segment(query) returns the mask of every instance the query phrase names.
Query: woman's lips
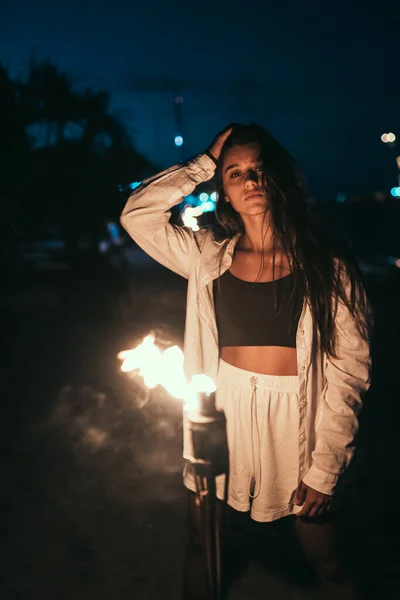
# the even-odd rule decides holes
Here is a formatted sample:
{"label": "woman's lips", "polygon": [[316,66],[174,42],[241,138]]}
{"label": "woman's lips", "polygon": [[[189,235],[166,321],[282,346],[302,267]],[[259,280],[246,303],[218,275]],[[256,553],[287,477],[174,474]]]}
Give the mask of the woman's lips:
{"label": "woman's lips", "polygon": [[245,200],[248,200],[255,197],[264,197],[264,195],[260,192],[255,192],[248,194],[245,198]]}

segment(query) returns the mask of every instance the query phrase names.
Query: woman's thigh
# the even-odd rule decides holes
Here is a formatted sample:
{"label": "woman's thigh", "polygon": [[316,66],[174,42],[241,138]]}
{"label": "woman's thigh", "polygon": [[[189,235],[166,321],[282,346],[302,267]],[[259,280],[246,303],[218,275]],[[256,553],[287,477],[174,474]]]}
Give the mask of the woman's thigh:
{"label": "woman's thigh", "polygon": [[294,526],[296,534],[305,557],[318,574],[326,574],[336,571],[343,566],[343,559],[340,547],[340,542],[338,522],[338,514],[330,513],[326,515],[310,519],[304,519],[299,517],[295,517]]}

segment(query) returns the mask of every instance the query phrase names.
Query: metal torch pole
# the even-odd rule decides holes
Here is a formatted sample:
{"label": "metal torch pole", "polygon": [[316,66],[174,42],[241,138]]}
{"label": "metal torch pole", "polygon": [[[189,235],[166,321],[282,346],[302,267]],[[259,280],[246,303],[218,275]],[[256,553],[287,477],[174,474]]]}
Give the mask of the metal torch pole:
{"label": "metal torch pole", "polygon": [[227,471],[227,450],[224,414],[215,408],[215,393],[210,394],[201,394],[199,410],[188,415],[192,440],[193,456],[191,460],[195,473],[196,489],[196,501],[200,511],[201,525],[203,536],[203,549],[205,557],[211,596],[212,600],[219,600],[221,595],[221,525],[216,514],[216,486],[215,479],[216,475]]}

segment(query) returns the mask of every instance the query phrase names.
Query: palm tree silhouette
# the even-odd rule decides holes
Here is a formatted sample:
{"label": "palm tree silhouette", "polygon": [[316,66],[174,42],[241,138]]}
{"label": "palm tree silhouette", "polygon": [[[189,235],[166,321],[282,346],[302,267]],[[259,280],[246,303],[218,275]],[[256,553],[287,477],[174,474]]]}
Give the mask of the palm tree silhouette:
{"label": "palm tree silhouette", "polygon": [[46,134],[45,145],[49,146],[53,141],[57,144],[63,142],[66,125],[70,122],[79,123],[81,117],[79,96],[74,89],[74,81],[72,77],[61,70],[49,60],[39,61],[32,57],[29,65],[27,81],[19,83],[21,100],[25,110],[25,125],[42,124],[46,126]]}
{"label": "palm tree silhouette", "polygon": [[[77,258],[79,242],[83,237],[89,240],[94,256],[106,219],[118,219],[121,206],[119,184],[141,180],[157,171],[157,167],[135,150],[126,128],[118,116],[112,113],[110,93],[89,88],[78,90],[75,80],[49,60],[38,61],[33,58],[29,62],[26,80],[12,81],[5,69],[0,66],[0,91],[4,108],[0,116],[2,136],[0,140],[0,167],[6,174],[0,183],[0,191],[6,187],[9,191],[1,196],[9,205],[19,206],[21,228],[35,236],[48,224],[58,230],[65,242],[69,256]],[[44,133],[42,144],[35,143],[34,136],[38,134]],[[72,124],[76,135],[71,136]]]}

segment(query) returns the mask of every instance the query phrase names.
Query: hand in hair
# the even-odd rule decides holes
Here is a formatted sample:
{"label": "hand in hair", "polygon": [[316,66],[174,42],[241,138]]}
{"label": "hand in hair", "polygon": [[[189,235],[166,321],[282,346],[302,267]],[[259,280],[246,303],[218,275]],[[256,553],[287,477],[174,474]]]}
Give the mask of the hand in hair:
{"label": "hand in hair", "polygon": [[213,156],[216,161],[219,159],[221,152],[223,146],[227,138],[228,138],[232,131],[233,123],[226,128],[217,134],[211,145],[208,147],[207,151]]}

